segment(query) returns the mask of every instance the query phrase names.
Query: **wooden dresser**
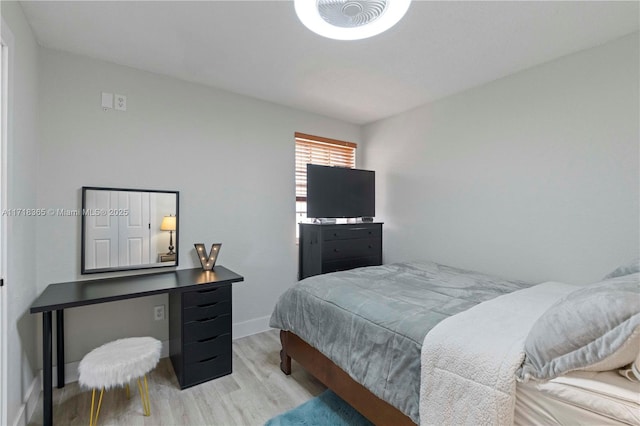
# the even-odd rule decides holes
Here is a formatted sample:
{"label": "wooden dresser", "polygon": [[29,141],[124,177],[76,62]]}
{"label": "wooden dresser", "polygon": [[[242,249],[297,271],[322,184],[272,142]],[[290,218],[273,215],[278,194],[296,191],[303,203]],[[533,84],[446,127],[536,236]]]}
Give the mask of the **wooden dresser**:
{"label": "wooden dresser", "polygon": [[364,266],[382,265],[382,223],[357,223],[355,224],[299,224],[299,280],[312,276],[325,273],[351,269]]}

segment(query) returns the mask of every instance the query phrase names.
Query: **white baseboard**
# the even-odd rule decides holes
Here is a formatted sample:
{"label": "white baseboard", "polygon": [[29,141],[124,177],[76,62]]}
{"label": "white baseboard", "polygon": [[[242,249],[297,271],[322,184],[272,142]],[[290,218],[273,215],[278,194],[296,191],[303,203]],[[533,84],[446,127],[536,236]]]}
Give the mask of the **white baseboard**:
{"label": "white baseboard", "polygon": [[232,324],[232,335],[234,340],[252,335],[266,331],[270,329],[269,322],[270,316],[266,316],[238,323]]}
{"label": "white baseboard", "polygon": [[40,390],[41,386],[39,377],[35,377],[30,387],[26,404],[28,406],[26,407],[27,419],[30,421],[37,407],[40,394]]}
{"label": "white baseboard", "polygon": [[168,340],[166,341],[162,341],[162,344],[160,358],[164,358],[169,357],[169,342]]}
{"label": "white baseboard", "polygon": [[36,376],[33,380],[26,393],[24,401],[25,401],[20,408],[13,423],[13,426],[27,426],[37,406],[41,388],[40,377]]}

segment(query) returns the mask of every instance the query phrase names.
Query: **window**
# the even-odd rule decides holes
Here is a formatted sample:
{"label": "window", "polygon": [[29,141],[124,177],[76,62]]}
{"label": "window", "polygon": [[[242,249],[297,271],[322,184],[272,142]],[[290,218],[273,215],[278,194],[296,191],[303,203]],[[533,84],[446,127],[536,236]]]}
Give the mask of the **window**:
{"label": "window", "polygon": [[[296,193],[296,223],[305,222],[309,221],[306,215],[306,165],[309,164],[355,168],[355,157],[357,145],[356,143],[342,141],[295,132],[295,139],[296,144],[295,165]],[[296,228],[296,234],[298,233],[297,226]]]}

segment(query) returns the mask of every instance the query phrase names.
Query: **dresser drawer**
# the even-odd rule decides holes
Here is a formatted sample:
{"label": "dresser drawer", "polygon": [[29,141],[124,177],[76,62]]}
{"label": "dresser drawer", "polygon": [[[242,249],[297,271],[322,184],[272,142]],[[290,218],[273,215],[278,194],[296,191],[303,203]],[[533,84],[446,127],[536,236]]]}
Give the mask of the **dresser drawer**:
{"label": "dresser drawer", "polygon": [[350,239],[373,238],[373,237],[377,238],[382,235],[382,229],[380,225],[364,225],[358,224],[351,226],[342,226],[323,229],[323,240],[328,241]]}
{"label": "dresser drawer", "polygon": [[327,273],[339,271],[347,270],[360,267],[371,266],[377,266],[382,264],[380,256],[373,256],[369,257],[350,259],[345,259],[323,262],[322,266],[321,273]]}
{"label": "dresser drawer", "polygon": [[191,364],[200,362],[208,359],[231,351],[232,340],[231,337],[231,333],[226,333],[208,339],[187,344],[184,345],[183,355],[185,364]]}
{"label": "dresser drawer", "polygon": [[186,323],[193,321],[205,319],[231,313],[231,300],[223,300],[221,301],[216,301],[185,308],[184,307],[183,320]]}
{"label": "dresser drawer", "polygon": [[322,254],[325,261],[340,259],[366,257],[375,256],[379,254],[381,250],[381,242],[379,238],[363,238],[365,239],[341,240],[327,241],[323,243]]}
{"label": "dresser drawer", "polygon": [[231,373],[232,369],[232,360],[231,351],[229,350],[222,354],[216,355],[192,364],[185,365],[184,376],[184,387],[190,386],[210,380]]}
{"label": "dresser drawer", "polygon": [[203,290],[191,291],[183,293],[183,306],[184,308],[207,305],[216,302],[226,300],[231,300],[231,285],[226,285]]}
{"label": "dresser drawer", "polygon": [[223,334],[231,332],[231,314],[225,314],[209,318],[207,318],[198,320],[184,324],[184,335],[183,340],[185,344],[212,338]]}

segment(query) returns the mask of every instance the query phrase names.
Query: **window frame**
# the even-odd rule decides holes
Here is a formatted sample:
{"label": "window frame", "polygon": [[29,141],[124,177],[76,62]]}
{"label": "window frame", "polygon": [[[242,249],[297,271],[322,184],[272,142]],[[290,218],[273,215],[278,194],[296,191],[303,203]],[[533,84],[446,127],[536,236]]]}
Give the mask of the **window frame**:
{"label": "window frame", "polygon": [[[356,168],[357,154],[357,143],[318,136],[297,132],[294,133],[295,146],[295,192],[296,208],[295,212],[296,216],[296,235],[298,231],[297,223],[310,223],[306,215],[306,164],[316,164],[320,165]],[[298,150],[303,145],[310,147],[310,151],[316,149],[315,153],[311,152],[308,156],[313,157],[317,160],[323,155],[327,155],[327,161],[308,161],[303,163],[299,158],[305,155]],[[304,196],[302,196],[299,189],[303,184],[305,187]],[[304,208],[300,209],[301,203],[304,203]],[[322,155],[322,151],[326,151],[326,153]]]}

